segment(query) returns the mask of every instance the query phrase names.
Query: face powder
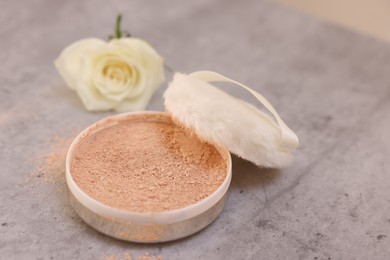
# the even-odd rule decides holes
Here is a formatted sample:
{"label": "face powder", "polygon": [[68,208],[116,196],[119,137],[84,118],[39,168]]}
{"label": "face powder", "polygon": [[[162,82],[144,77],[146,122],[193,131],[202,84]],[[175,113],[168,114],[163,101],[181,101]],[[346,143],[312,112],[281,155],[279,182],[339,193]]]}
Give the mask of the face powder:
{"label": "face powder", "polygon": [[72,177],[81,190],[96,200],[111,207],[133,212],[159,212],[177,209],[192,205],[207,197],[220,187],[227,175],[227,163],[215,147],[200,140],[193,134],[176,125],[170,120],[149,120],[142,117],[130,117],[87,136],[79,142],[75,150],[70,167]]}

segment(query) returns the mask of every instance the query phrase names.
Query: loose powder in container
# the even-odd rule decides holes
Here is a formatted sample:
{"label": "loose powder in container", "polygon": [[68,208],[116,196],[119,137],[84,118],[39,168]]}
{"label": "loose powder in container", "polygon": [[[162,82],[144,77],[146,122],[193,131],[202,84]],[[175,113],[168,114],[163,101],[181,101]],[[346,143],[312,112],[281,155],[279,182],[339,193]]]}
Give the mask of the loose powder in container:
{"label": "loose powder in container", "polygon": [[203,142],[193,134],[189,133],[169,120],[164,122],[149,120],[134,119],[130,118],[96,132],[82,140],[75,151],[71,166],[71,175],[78,186],[91,197],[109,206],[116,208],[134,212],[158,212],[178,209],[194,204],[212,194],[222,183],[226,177],[227,168],[226,162],[214,146]]}

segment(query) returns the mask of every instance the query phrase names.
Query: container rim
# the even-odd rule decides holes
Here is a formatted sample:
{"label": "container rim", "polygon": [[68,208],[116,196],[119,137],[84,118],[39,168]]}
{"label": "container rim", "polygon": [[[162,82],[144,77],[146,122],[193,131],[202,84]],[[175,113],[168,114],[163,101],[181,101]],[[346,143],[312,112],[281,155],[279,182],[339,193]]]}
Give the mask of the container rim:
{"label": "container rim", "polygon": [[130,112],[109,116],[98,121],[84,129],[72,142],[68,150],[66,158],[66,180],[69,190],[78,201],[93,212],[104,216],[117,218],[134,222],[147,223],[153,223],[164,224],[177,222],[197,216],[215,205],[223,196],[228,191],[232,176],[232,162],[230,152],[225,148],[214,145],[226,162],[227,169],[227,173],[225,178],[221,185],[212,193],[207,197],[191,205],[181,208],[172,210],[157,212],[133,212],[120,209],[109,206],[91,197],[78,186],[74,180],[71,174],[70,164],[77,144],[86,137],[107,127],[117,124],[118,122],[126,120],[132,117],[142,117],[140,116],[160,118],[160,120],[170,118],[169,113],[158,111],[142,111],[140,112]]}

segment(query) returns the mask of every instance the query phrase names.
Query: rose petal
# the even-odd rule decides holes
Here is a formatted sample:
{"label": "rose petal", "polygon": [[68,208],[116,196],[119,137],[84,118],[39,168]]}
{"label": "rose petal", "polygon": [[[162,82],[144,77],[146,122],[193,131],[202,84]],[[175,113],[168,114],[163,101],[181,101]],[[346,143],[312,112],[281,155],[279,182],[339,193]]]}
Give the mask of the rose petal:
{"label": "rose petal", "polygon": [[120,112],[134,111],[145,110],[145,109],[149,102],[155,90],[151,88],[147,88],[143,94],[137,97],[123,100],[123,101],[116,106],[114,108],[115,111]]}
{"label": "rose petal", "polygon": [[88,38],[76,42],[72,44],[63,50],[60,55],[55,61],[54,63],[59,72],[64,79],[67,84],[71,89],[75,89],[76,85],[79,80],[81,76],[83,58],[91,52],[96,50],[100,48],[106,44],[105,42],[99,39],[93,38]]}
{"label": "rose petal", "polygon": [[[94,69],[92,77],[93,79],[93,83],[97,90],[103,95],[109,99],[119,102],[126,98],[131,91],[133,87],[131,82],[121,82],[109,79],[109,75],[103,75],[103,70],[108,67],[107,71],[108,70],[114,70],[118,64],[123,63],[127,65],[127,63],[123,61],[120,53],[117,53],[117,56],[112,56],[115,55],[111,53],[109,54],[103,54],[99,59],[95,58],[95,63],[97,63]],[[126,73],[125,71],[121,71],[122,74]],[[125,75],[122,76],[125,77]]]}
{"label": "rose petal", "polygon": [[77,87],[77,93],[81,100],[82,100],[83,104],[88,111],[107,111],[112,109],[116,106],[118,102],[108,99],[97,90],[84,82],[78,82]]}

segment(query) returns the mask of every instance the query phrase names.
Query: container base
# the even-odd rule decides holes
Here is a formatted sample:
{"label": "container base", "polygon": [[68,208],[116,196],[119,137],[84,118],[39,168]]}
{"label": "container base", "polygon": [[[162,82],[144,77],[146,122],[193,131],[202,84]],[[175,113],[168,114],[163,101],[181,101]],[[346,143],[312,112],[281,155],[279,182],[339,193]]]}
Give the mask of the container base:
{"label": "container base", "polygon": [[71,205],[79,216],[89,225],[95,229],[107,235],[121,240],[144,243],[157,243],[171,241],[189,236],[203,229],[215,220],[222,212],[225,206],[228,195],[228,190],[225,194],[215,205],[197,216],[178,222],[164,224],[146,223],[137,223],[109,216],[105,216],[95,213],[78,201],[68,189],[68,196]]}

